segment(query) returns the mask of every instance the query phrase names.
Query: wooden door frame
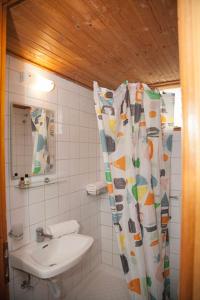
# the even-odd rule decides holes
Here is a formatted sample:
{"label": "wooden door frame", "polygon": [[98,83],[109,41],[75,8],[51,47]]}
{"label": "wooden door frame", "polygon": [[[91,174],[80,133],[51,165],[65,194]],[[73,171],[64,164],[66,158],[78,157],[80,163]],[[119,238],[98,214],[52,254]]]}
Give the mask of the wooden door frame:
{"label": "wooden door frame", "polygon": [[0,0],[0,299],[9,300],[8,282],[9,276],[6,276],[8,269],[8,260],[5,256],[7,255],[7,250],[5,251],[7,247],[7,232],[6,209],[6,183],[5,160],[5,138],[4,134],[5,128],[5,89],[6,79],[5,81],[6,73],[6,36],[7,14],[7,9],[17,5],[26,0]]}
{"label": "wooden door frame", "polygon": [[[200,277],[200,180],[200,94],[199,90],[200,84],[200,0],[178,0],[178,19],[179,41],[180,75],[182,91],[183,107],[182,163],[183,167],[182,176],[182,189],[183,193],[182,198],[181,255],[180,280],[180,300],[192,300],[200,299],[200,289],[198,281]],[[0,239],[7,240],[6,217],[5,180],[5,160],[4,137],[5,95],[5,75],[6,41],[6,6],[9,1],[4,0],[0,5],[1,14],[0,19],[1,46],[0,53],[0,220],[2,220],[0,227]],[[0,295],[4,299],[8,299],[8,290],[0,274]],[[11,0],[10,5],[17,4],[22,1],[17,1]],[[0,245],[0,257],[3,251]],[[0,260],[0,273],[2,265]]]}
{"label": "wooden door frame", "polygon": [[7,241],[7,234],[6,211],[6,203],[5,180],[5,149],[4,140],[5,118],[5,81],[6,59],[6,16],[7,8],[4,0],[0,5],[0,299],[9,299],[8,290],[8,285],[6,281],[5,275],[7,266],[5,264],[5,248]]}
{"label": "wooden door frame", "polygon": [[182,174],[182,213],[181,236],[180,285],[180,300],[196,300],[200,299],[200,286],[199,282],[200,276],[200,89],[200,4],[200,0],[178,0],[178,23],[179,45],[180,74],[182,93],[183,117],[182,160],[182,165],[183,169]]}

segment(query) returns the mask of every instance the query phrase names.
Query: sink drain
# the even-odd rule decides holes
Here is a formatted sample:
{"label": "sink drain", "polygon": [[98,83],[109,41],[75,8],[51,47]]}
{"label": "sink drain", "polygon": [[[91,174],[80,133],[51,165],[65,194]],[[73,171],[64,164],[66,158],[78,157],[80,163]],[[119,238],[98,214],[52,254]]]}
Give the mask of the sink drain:
{"label": "sink drain", "polygon": [[50,263],[49,267],[55,266],[57,264],[55,263],[51,264]]}

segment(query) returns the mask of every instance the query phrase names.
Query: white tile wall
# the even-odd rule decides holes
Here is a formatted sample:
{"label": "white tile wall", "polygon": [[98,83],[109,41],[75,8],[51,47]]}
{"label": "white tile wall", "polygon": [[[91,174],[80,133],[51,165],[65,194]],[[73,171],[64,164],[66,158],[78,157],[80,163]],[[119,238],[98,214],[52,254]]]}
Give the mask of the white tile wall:
{"label": "white tile wall", "polygon": [[[103,176],[102,159],[99,144],[96,117],[94,112],[92,92],[57,76],[49,72],[42,71],[34,66],[12,57],[7,56],[7,82],[6,97],[7,101],[6,112],[6,128],[5,139],[7,152],[6,159],[7,185],[6,189],[7,197],[7,208],[8,230],[10,230],[10,226],[22,221],[24,225],[24,239],[19,242],[8,241],[10,249],[14,249],[35,238],[35,230],[38,226],[42,226],[74,218],[81,222],[81,232],[91,235],[95,238],[95,244],[82,263],[61,277],[66,295],[100,262],[99,257],[101,249],[101,262],[122,272],[115,233],[113,229],[109,204],[106,196],[101,197],[101,201],[87,196],[84,190],[86,184]],[[56,114],[56,153],[57,157],[56,164],[56,177],[60,180],[55,184],[23,191],[14,188],[10,179],[10,158],[8,154],[10,145],[10,127],[9,123],[10,115],[10,106],[12,102],[44,107],[55,110]],[[177,291],[179,272],[180,207],[181,191],[180,137],[180,133],[175,131],[172,158],[171,194],[179,197],[171,200],[171,213],[172,217],[170,226],[171,248],[171,258],[172,300],[177,299]],[[26,299],[53,299],[45,282],[33,278],[34,289],[30,291],[24,291],[19,287],[25,275],[16,271],[11,273],[11,299],[17,300]],[[21,84],[18,76],[21,71],[37,72],[50,79],[55,80],[56,88],[50,93],[41,93]]]}
{"label": "white tile wall", "polygon": [[[178,196],[178,199],[171,199],[171,209],[170,236],[170,249],[171,271],[171,300],[177,300],[178,298],[177,293],[178,289],[179,271],[179,265],[180,243],[180,229],[181,199],[181,132],[174,132],[173,148],[171,166],[171,190],[170,192],[172,196]],[[100,204],[100,214],[101,230],[102,262],[107,265],[109,265],[122,271],[121,263],[120,261],[115,233],[112,227],[111,213],[107,196],[102,196]],[[102,176],[104,176],[102,166]],[[102,159],[101,161],[101,167],[102,165]]]}
{"label": "white tile wall", "polygon": [[[8,231],[12,225],[22,222],[24,226],[24,240],[17,242],[9,239],[9,246],[10,250],[16,249],[25,243],[35,239],[35,229],[40,226],[46,227],[46,225],[74,218],[80,222],[81,226],[81,232],[93,236],[95,240],[94,245],[82,263],[62,277],[66,292],[67,294],[67,285],[70,290],[90,271],[100,262],[100,238],[99,221],[98,198],[86,196],[84,187],[90,180],[95,181],[99,178],[100,171],[99,158],[99,144],[97,127],[93,101],[92,92],[71,82],[22,61],[11,56],[7,56],[6,121],[6,140],[5,140],[7,152],[6,158],[7,186],[7,209]],[[9,156],[10,138],[9,130],[10,106],[13,102],[15,103],[26,104],[48,108],[54,110],[56,115],[56,173],[54,177],[58,178],[58,183],[27,190],[20,190],[14,187],[10,175],[10,165],[11,161]],[[11,270],[11,299],[17,300],[26,299],[52,299],[45,281],[41,281],[33,280],[37,283],[34,289],[30,291],[23,291],[20,287],[21,282],[24,275],[19,272]],[[55,89],[49,93],[42,93],[34,90],[20,82],[20,71],[35,72],[55,81]]]}
{"label": "white tile wall", "polygon": [[174,133],[173,144],[172,156],[171,167],[171,193],[170,191],[171,196],[177,196],[177,199],[171,199],[171,218],[169,234],[170,234],[170,249],[171,271],[171,300],[178,300],[179,275],[179,271],[180,249],[180,228],[181,206],[181,132],[179,131]]}

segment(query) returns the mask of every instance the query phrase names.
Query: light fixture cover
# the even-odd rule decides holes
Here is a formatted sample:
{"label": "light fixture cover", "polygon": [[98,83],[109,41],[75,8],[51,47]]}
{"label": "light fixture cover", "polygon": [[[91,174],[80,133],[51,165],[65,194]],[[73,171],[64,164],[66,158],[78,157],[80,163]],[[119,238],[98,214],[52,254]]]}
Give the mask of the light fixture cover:
{"label": "light fixture cover", "polygon": [[49,92],[53,90],[55,86],[55,85],[54,81],[48,79],[40,75],[34,73],[30,73],[22,72],[20,78],[21,76],[21,81],[24,82],[29,85],[33,88],[40,91],[45,92]]}

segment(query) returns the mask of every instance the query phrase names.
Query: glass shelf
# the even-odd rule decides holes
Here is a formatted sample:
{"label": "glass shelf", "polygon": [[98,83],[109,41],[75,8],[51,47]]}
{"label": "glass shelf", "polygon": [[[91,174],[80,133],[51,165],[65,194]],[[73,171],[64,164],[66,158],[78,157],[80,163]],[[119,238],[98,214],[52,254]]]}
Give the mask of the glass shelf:
{"label": "glass shelf", "polygon": [[58,183],[59,182],[63,182],[67,180],[65,179],[49,179],[49,182],[42,181],[38,182],[32,182],[28,185],[21,186],[19,185],[15,185],[15,188],[21,189],[25,190],[23,189],[28,189],[40,187],[49,185]]}

